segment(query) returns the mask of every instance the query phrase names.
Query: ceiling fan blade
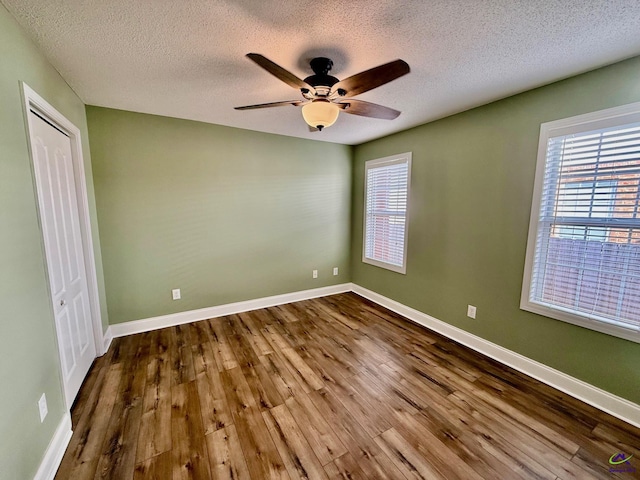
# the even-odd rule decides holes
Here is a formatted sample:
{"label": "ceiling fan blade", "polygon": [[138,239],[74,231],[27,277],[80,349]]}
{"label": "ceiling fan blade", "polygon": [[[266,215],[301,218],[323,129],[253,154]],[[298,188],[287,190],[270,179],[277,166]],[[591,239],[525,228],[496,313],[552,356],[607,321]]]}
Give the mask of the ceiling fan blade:
{"label": "ceiling fan blade", "polygon": [[339,82],[332,87],[331,91],[336,92],[340,89],[346,91],[344,97],[352,97],[378,87],[394,80],[410,72],[410,66],[404,61],[399,59],[370,69],[347,78]]}
{"label": "ceiling fan blade", "polygon": [[352,99],[336,104],[346,113],[362,116],[390,120],[397,118],[401,112],[397,110],[373,103]]}
{"label": "ceiling fan blade", "polygon": [[312,90],[312,87],[302,80],[290,72],[268,59],[262,55],[254,53],[248,53],[246,56],[267,71],[285,83],[296,89],[305,89]]}
{"label": "ceiling fan blade", "polygon": [[296,106],[303,105],[304,101],[293,100],[291,101],[287,101],[273,102],[261,104],[252,105],[236,107],[233,109],[240,110],[245,110],[265,108],[275,107],[282,106],[291,105]]}

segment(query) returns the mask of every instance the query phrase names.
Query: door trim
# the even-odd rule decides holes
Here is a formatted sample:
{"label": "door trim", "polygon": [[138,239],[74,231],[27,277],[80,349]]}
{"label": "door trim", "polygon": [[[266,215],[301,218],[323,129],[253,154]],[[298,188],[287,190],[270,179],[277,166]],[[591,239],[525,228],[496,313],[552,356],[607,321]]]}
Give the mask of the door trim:
{"label": "door trim", "polygon": [[27,142],[33,169],[33,154],[31,142],[32,134],[32,125],[30,111],[33,110],[51,124],[70,137],[75,185],[75,189],[79,212],[79,219],[82,242],[91,316],[91,321],[96,354],[100,357],[106,352],[105,348],[101,314],[98,284],[90,217],[83,155],[82,151],[81,132],[76,126],[25,83],[20,81],[23,100],[26,127],[28,135]]}

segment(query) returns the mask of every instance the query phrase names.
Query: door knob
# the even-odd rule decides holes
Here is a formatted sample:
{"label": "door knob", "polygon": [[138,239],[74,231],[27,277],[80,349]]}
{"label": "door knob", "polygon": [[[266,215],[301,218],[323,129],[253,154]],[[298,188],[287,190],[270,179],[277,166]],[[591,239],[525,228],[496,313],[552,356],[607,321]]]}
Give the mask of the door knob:
{"label": "door knob", "polygon": [[62,306],[66,305],[66,301],[64,300],[60,300],[60,305]]}

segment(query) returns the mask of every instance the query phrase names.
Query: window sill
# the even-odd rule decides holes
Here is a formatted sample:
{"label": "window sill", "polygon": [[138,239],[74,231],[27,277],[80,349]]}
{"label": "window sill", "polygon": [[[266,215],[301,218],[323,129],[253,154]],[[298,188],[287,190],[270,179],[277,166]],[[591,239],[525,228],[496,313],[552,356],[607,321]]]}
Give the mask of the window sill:
{"label": "window sill", "polygon": [[639,331],[626,328],[607,323],[584,316],[577,315],[564,310],[559,307],[551,307],[544,304],[527,301],[522,301],[520,307],[521,309],[553,319],[561,321],[592,330],[628,340],[633,342],[640,343],[640,333]]}
{"label": "window sill", "polygon": [[371,265],[398,273],[405,275],[406,273],[406,265],[400,266],[394,265],[389,263],[383,262],[366,257],[363,257],[361,262]]}

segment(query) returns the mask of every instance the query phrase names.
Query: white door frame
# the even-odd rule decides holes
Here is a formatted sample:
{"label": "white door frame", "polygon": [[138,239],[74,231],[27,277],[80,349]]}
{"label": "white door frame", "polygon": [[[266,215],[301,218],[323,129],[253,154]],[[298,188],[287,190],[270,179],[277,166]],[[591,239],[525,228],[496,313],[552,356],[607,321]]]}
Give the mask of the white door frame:
{"label": "white door frame", "polygon": [[[34,188],[36,188],[34,169],[33,151],[31,143],[32,133],[32,124],[30,110],[34,110],[42,117],[69,136],[71,144],[72,158],[80,227],[83,248],[85,269],[89,298],[93,336],[97,355],[101,356],[106,352],[110,338],[106,338],[103,332],[96,267],[95,262],[85,175],[84,162],[82,151],[81,134],[79,129],[24,82],[20,82],[24,101],[25,119],[28,136],[28,144],[34,180]],[[43,238],[43,253],[44,251],[44,236]]]}

